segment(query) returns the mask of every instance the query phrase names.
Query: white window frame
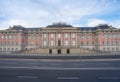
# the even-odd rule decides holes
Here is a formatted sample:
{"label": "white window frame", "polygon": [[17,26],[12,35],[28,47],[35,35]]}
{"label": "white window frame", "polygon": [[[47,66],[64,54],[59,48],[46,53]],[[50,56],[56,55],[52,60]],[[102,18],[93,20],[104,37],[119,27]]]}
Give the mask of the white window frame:
{"label": "white window frame", "polygon": [[51,36],[52,39],[54,36],[53,32],[50,36]]}
{"label": "white window frame", "polygon": [[45,39],[47,36],[47,34],[45,32],[43,36],[44,36]]}
{"label": "white window frame", "polygon": [[62,37],[61,36],[60,32],[58,35],[58,38]]}
{"label": "white window frame", "polygon": [[47,41],[44,41],[43,45],[46,46],[47,46]]}
{"label": "white window frame", "polygon": [[72,38],[75,38],[75,33],[73,33],[72,36]]}
{"label": "white window frame", "polygon": [[72,43],[73,47],[74,46],[76,45],[74,40]]}
{"label": "white window frame", "polygon": [[4,38],[3,34],[1,38],[4,39]]}
{"label": "white window frame", "polygon": [[65,44],[65,46],[68,46],[68,41],[66,39]]}
{"label": "white window frame", "polygon": [[54,42],[52,40],[50,44],[51,44],[52,47],[54,44]]}
{"label": "white window frame", "polygon": [[68,33],[65,33],[65,38],[68,38]]}

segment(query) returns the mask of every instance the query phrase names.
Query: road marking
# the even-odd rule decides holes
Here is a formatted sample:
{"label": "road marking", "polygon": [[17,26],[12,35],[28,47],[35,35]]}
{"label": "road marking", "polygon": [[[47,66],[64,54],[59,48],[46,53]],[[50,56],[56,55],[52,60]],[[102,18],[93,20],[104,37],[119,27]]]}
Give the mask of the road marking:
{"label": "road marking", "polygon": [[7,64],[18,64],[18,62],[7,62]]}
{"label": "road marking", "polygon": [[60,65],[62,64],[52,63],[54,64],[49,64],[52,65]]}
{"label": "road marking", "polygon": [[37,79],[39,77],[33,76],[17,76],[17,78],[26,78]]}
{"label": "road marking", "polygon": [[57,79],[75,79],[73,80],[78,79],[79,79],[79,77],[57,77]]}
{"label": "road marking", "polygon": [[112,81],[112,79],[116,80],[120,79],[120,77],[98,77],[98,79],[111,79]]}
{"label": "road marking", "polygon": [[86,68],[88,67],[84,68],[86,67],[82,68],[71,68],[57,67],[40,67],[34,66],[36,67],[32,66],[34,67],[21,67],[17,66],[19,67],[6,66],[0,66],[0,68],[9,69],[35,69],[48,70],[120,70],[120,67],[90,67]]}

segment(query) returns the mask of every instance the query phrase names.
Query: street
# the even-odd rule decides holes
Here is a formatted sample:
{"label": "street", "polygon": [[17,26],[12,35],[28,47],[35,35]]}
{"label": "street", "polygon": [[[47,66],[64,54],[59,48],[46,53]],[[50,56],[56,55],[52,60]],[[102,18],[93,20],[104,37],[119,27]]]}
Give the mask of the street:
{"label": "street", "polygon": [[58,59],[60,60],[52,59],[53,60],[49,59],[0,59],[0,82],[120,82],[120,59],[84,59],[78,60],[70,59],[66,60]]}

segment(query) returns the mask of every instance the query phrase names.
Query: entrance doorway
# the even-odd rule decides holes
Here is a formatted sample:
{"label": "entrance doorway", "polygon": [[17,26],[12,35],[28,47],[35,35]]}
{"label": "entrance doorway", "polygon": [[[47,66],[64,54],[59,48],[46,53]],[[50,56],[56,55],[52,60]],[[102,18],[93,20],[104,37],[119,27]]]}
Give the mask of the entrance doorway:
{"label": "entrance doorway", "polygon": [[61,54],[61,49],[58,49],[58,54]]}
{"label": "entrance doorway", "polygon": [[52,54],[52,49],[49,49],[49,54]]}
{"label": "entrance doorway", "polygon": [[70,54],[70,50],[68,48],[66,51],[67,54]]}

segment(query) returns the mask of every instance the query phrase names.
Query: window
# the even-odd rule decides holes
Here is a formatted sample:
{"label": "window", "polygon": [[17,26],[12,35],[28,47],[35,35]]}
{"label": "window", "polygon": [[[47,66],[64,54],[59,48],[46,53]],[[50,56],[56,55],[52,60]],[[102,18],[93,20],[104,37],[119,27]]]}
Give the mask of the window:
{"label": "window", "polygon": [[120,48],[116,47],[116,51],[119,51],[119,49]]}
{"label": "window", "polygon": [[58,40],[58,46],[61,46],[61,42],[62,41]]}
{"label": "window", "polygon": [[6,51],[6,48],[4,48],[4,51]]}
{"label": "window", "polygon": [[73,46],[75,46],[75,41],[73,41]]}
{"label": "window", "polygon": [[2,51],[2,48],[0,48],[0,51]]}
{"label": "window", "polygon": [[30,45],[33,46],[33,42],[31,42]]}
{"label": "window", "polygon": [[3,39],[4,39],[4,36],[0,37]]}
{"label": "window", "polygon": [[48,35],[44,34],[44,38],[48,37],[46,36]]}
{"label": "window", "polygon": [[108,51],[111,49],[107,48]]}
{"label": "window", "polygon": [[8,48],[7,50],[9,53],[10,49],[10,48]]}
{"label": "window", "polygon": [[66,38],[68,38],[68,34],[66,32],[65,37]]}
{"label": "window", "polygon": [[51,46],[53,46],[53,41],[51,41]]}
{"label": "window", "polygon": [[12,48],[12,51],[14,51],[14,48]]}
{"label": "window", "polygon": [[68,41],[65,41],[65,46],[68,46]]}
{"label": "window", "polygon": [[15,51],[18,51],[18,49],[17,47]]}
{"label": "window", "polygon": [[48,45],[47,44],[46,40],[45,42],[44,40],[44,46]]}
{"label": "window", "polygon": [[89,43],[88,40],[86,44],[88,47]]}
{"label": "window", "polygon": [[112,51],[114,51],[114,48],[112,48]]}
{"label": "window", "polygon": [[55,37],[53,36],[55,35],[51,34],[51,38]]}
{"label": "window", "polygon": [[81,42],[81,45],[83,45],[83,42]]}
{"label": "window", "polygon": [[104,41],[103,40],[103,45],[105,45]]}
{"label": "window", "polygon": [[75,38],[75,33],[73,33],[72,36],[72,38]]}
{"label": "window", "polygon": [[104,47],[103,50],[104,51],[106,51]]}
{"label": "window", "polygon": [[[16,42],[16,46],[18,46],[18,42]],[[25,44],[25,43],[24,42],[24,44]]]}
{"label": "window", "polygon": [[62,37],[61,36],[61,34],[58,34],[58,38]]}

